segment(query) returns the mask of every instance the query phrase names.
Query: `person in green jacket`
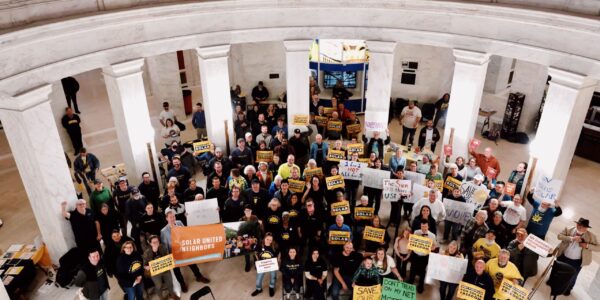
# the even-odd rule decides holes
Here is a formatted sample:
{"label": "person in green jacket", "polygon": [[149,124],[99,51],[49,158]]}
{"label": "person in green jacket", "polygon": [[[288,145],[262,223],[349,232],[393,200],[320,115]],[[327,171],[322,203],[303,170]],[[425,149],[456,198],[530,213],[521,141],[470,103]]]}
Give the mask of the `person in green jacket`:
{"label": "person in green jacket", "polygon": [[100,213],[100,211],[102,204],[107,203],[110,209],[114,210],[115,209],[110,190],[104,187],[103,182],[99,179],[94,180],[94,189],[90,195],[90,206],[93,212],[96,214]]}

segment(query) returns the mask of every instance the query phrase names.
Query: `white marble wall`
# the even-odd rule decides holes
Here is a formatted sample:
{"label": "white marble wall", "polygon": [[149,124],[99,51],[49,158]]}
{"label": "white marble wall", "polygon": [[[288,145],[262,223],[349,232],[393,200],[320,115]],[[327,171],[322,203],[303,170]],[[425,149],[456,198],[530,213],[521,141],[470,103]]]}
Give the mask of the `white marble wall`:
{"label": "white marble wall", "polygon": [[166,101],[169,102],[171,107],[180,121],[186,119],[180,79],[179,70],[176,52],[172,52],[164,54],[146,58],[147,74],[149,80],[154,106],[158,108],[159,111],[162,110],[162,102]]}

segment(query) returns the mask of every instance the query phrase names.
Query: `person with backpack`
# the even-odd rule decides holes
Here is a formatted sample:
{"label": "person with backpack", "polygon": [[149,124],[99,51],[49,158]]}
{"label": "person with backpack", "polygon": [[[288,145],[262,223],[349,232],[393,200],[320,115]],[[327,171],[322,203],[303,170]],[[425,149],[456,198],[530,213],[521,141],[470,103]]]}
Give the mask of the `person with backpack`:
{"label": "person with backpack", "polygon": [[77,286],[82,287],[80,291],[83,296],[87,299],[94,300],[108,300],[108,294],[110,286],[105,268],[103,262],[100,257],[100,252],[96,249],[92,249],[88,255],[88,259],[79,270],[74,280],[74,284]]}

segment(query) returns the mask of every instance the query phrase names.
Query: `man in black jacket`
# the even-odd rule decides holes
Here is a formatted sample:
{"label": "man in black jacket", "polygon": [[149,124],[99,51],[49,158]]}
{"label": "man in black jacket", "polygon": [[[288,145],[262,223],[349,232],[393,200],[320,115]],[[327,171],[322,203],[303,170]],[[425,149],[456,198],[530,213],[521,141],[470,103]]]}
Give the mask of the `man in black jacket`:
{"label": "man in black jacket", "polygon": [[160,196],[160,190],[158,185],[156,182],[151,180],[151,176],[147,171],[142,174],[142,183],[138,187],[140,193],[144,196],[148,202],[153,204],[154,208],[158,208],[158,203]]}
{"label": "man in black jacket", "polygon": [[308,132],[303,132],[298,128],[294,129],[294,135],[289,139],[288,143],[294,150],[297,165],[300,167],[301,174],[304,169],[307,163],[309,158],[309,154],[310,144],[308,137],[312,134],[313,130],[307,125]]}
{"label": "man in black jacket", "polygon": [[100,259],[100,255],[97,249],[89,251],[88,260],[78,272],[74,280],[76,286],[82,287],[81,293],[88,299],[108,300],[108,291],[110,287],[103,261]]}
{"label": "man in black jacket", "polygon": [[81,129],[80,125],[81,121],[80,117],[74,113],[72,108],[69,107],[65,109],[65,115],[62,117],[61,122],[62,125],[66,130],[69,136],[73,146],[75,155],[79,154],[81,148],[83,148],[82,136]]}
{"label": "man in black jacket", "polygon": [[376,131],[373,132],[373,136],[371,138],[367,143],[367,138],[364,134],[362,138],[363,142],[367,144],[365,151],[365,157],[369,157],[372,152],[376,153],[379,159],[384,159],[384,149],[383,151],[384,145],[389,144],[391,139],[389,129],[386,129],[387,138],[384,140],[380,138],[380,132]]}
{"label": "man in black jacket", "polygon": [[75,78],[71,77],[67,77],[60,80],[63,87],[64,94],[67,101],[68,107],[71,108],[73,103],[73,109],[74,107],[76,113],[79,114],[81,113],[78,108],[77,100],[76,95],[79,90],[80,87],[78,82]]}
{"label": "man in black jacket", "polygon": [[420,130],[418,140],[418,146],[422,149],[429,145],[432,152],[435,152],[436,145],[440,138],[440,135],[438,129],[434,127],[434,123],[432,120],[428,120],[425,127]]}
{"label": "man in black jacket", "polygon": [[74,168],[76,181],[79,183],[83,183],[89,195],[92,193],[91,185],[96,179],[96,172],[100,167],[99,161],[96,156],[91,153],[87,153],[86,148],[81,148],[79,155],[75,159],[73,164]]}
{"label": "man in black jacket", "polygon": [[449,102],[450,94],[446,93],[435,103],[436,112],[433,125],[435,127],[437,127],[438,122],[441,117],[446,117],[449,105]]}

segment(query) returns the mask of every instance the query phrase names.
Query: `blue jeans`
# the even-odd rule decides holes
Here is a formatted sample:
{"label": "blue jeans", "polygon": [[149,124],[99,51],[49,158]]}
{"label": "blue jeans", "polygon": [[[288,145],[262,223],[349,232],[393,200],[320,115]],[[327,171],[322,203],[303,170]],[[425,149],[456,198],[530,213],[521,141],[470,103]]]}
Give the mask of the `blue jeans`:
{"label": "blue jeans", "polygon": [[124,289],[128,300],[143,300],[143,282],[132,287],[125,287]]}
{"label": "blue jeans", "polygon": [[270,271],[272,272],[261,273],[257,273],[256,284],[256,289],[258,290],[262,290],[262,283],[265,276],[265,274],[269,273],[270,275],[269,287],[271,288],[275,288],[276,285],[277,271]]}
{"label": "blue jeans", "polygon": [[[342,284],[338,281],[337,277],[334,276],[332,283],[331,289],[332,293],[331,293],[333,300],[339,300],[340,291],[342,290]],[[344,281],[350,292],[351,294],[352,292],[352,276],[348,275],[342,275],[342,277]]]}

